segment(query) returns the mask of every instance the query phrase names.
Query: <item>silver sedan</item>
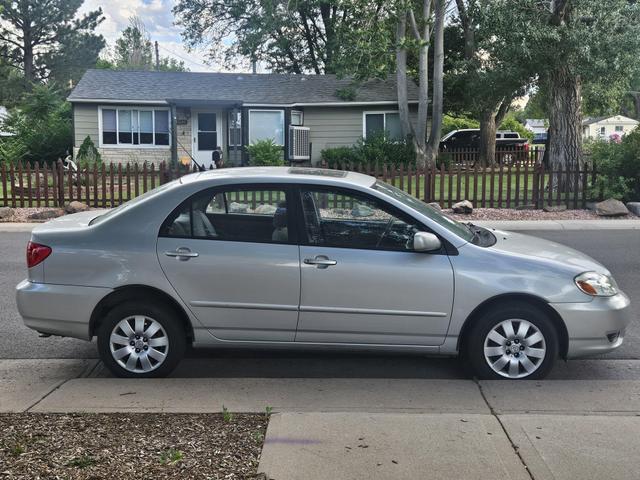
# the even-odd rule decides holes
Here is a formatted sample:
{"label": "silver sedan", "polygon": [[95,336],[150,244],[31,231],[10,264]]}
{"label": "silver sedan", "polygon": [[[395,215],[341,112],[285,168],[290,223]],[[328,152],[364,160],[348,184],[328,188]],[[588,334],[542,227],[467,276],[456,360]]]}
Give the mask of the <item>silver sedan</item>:
{"label": "silver sedan", "polygon": [[110,211],[91,211],[63,217],[34,228],[27,250],[28,278],[17,286],[17,304],[27,326],[42,333],[96,340],[102,361],[116,376],[151,377],[167,375],[181,359],[187,345],[222,348],[259,347],[311,349],[320,348],[417,353],[427,355],[461,355],[474,374],[481,378],[531,379],[546,376],[555,360],[607,352],[621,345],[630,318],[628,297],[619,290],[608,269],[580,252],[553,242],[458,222],[409,195],[370,176],[329,170],[286,167],[227,169],[189,175],[158,188]]}

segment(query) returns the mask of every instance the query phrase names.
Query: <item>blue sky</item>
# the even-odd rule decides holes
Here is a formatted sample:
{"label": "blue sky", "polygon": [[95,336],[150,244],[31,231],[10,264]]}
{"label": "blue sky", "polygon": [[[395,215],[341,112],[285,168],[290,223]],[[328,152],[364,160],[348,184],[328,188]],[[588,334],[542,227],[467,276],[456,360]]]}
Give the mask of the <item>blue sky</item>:
{"label": "blue sky", "polygon": [[113,46],[121,31],[128,26],[130,17],[136,15],[142,19],[153,41],[157,40],[159,43],[161,56],[170,56],[185,61],[185,65],[192,71],[219,71],[223,69],[218,65],[206,66],[205,57],[201,52],[195,51],[189,52],[182,44],[179,27],[173,25],[174,19],[171,9],[176,2],[172,0],[86,0],[80,11],[85,12],[101,7],[106,20],[98,27],[98,33],[102,34],[107,41],[109,47]]}

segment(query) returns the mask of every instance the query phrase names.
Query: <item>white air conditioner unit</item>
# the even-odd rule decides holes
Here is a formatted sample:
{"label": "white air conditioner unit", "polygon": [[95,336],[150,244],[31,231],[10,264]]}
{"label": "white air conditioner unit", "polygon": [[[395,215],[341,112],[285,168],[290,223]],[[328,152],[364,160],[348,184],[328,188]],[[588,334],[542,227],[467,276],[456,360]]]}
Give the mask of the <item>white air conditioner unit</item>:
{"label": "white air conditioner unit", "polygon": [[289,160],[310,160],[311,153],[310,150],[310,129],[307,127],[295,126],[291,125],[289,129]]}

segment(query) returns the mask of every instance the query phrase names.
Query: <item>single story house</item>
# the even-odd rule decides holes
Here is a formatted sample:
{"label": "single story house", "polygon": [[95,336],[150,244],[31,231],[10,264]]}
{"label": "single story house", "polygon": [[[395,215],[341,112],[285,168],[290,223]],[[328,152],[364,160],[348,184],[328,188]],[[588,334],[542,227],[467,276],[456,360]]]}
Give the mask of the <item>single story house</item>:
{"label": "single story house", "polygon": [[636,128],[640,123],[639,121],[622,115],[608,116],[583,119],[583,136],[584,140],[593,139],[609,140],[614,136],[622,137]]}
{"label": "single story house", "polygon": [[548,120],[544,119],[526,119],[524,126],[526,129],[533,133],[534,137],[534,143],[541,143],[546,142],[547,138],[548,124]]}
{"label": "single story house", "polygon": [[[212,163],[212,151],[220,150],[226,164],[245,165],[248,160],[246,146],[258,140],[270,138],[283,147],[284,161],[319,162],[322,149],[355,144],[361,138],[383,130],[396,137],[400,132],[395,76],[367,81],[356,85],[350,79],[327,75],[264,74],[88,70],[68,97],[73,106],[74,154],[88,135],[106,162],[175,162],[193,159],[198,163],[207,167]],[[414,83],[408,86],[412,122],[416,118],[418,91]]]}

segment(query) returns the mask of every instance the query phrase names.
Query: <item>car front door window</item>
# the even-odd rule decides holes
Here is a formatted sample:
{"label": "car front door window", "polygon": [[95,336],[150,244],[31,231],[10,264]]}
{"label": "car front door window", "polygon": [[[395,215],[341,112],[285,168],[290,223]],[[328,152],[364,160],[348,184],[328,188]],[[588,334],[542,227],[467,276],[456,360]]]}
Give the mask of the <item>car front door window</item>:
{"label": "car front door window", "polygon": [[325,247],[413,251],[413,237],[420,229],[416,223],[402,218],[391,212],[391,208],[384,206],[379,202],[369,197],[346,191],[308,188],[302,190],[301,195],[306,239],[308,244]]}

